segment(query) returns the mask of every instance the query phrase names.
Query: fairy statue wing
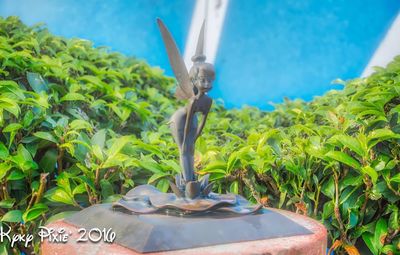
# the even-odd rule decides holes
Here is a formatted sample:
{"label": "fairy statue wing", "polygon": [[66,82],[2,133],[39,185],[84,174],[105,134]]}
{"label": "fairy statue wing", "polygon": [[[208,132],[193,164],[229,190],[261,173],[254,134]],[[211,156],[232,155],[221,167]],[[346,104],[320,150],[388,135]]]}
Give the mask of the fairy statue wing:
{"label": "fairy statue wing", "polygon": [[167,52],[170,63],[175,76],[178,82],[178,86],[175,93],[175,97],[179,99],[188,99],[194,96],[193,86],[190,80],[189,75],[184,62],[181,56],[174,40],[173,39],[171,34],[166,27],[163,22],[158,18],[157,21]]}

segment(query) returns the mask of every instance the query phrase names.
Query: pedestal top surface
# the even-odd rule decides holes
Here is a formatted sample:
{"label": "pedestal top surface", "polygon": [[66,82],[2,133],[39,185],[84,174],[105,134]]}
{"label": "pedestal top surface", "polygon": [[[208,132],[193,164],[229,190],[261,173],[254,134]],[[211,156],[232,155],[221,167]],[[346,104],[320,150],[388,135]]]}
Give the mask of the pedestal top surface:
{"label": "pedestal top surface", "polygon": [[[288,236],[278,236],[273,238],[254,240],[253,241],[245,240],[238,242],[233,242],[224,244],[204,245],[200,247],[166,251],[156,252],[148,252],[145,254],[228,254],[250,254],[289,255],[294,254],[317,255],[324,254],[326,251],[327,233],[325,227],[317,221],[304,216],[282,210],[272,209],[268,209],[269,212],[286,217],[308,231],[304,234]],[[102,242],[94,243],[90,242],[80,243],[75,242],[80,235],[78,232],[79,227],[64,220],[60,220],[49,225],[48,227],[59,229],[63,228],[72,234],[66,244],[53,243],[46,241],[42,243],[42,254],[86,254],[90,255],[113,254],[124,254],[128,255],[141,253],[118,243],[111,244]],[[169,236],[175,236],[177,231],[173,230],[169,232]],[[242,232],[247,230],[240,229],[236,229],[235,232]],[[141,218],[149,218],[142,214]],[[97,222],[101,222],[101,219],[97,218]],[[219,232],[218,227],[213,230]],[[121,224],[126,224],[126,222],[121,221]]]}
{"label": "pedestal top surface", "polygon": [[262,240],[280,237],[287,237],[291,236],[313,234],[308,229],[302,226],[292,219],[272,210],[264,209],[255,214],[241,215],[221,213],[212,213],[197,215],[185,215],[145,214],[133,214],[113,209],[110,204],[101,204],[89,207],[65,219],[67,223],[90,230],[94,228],[105,229],[112,229],[116,234],[116,238],[115,243],[139,252],[151,252],[166,251],[195,248],[213,245],[224,244],[247,241]]}

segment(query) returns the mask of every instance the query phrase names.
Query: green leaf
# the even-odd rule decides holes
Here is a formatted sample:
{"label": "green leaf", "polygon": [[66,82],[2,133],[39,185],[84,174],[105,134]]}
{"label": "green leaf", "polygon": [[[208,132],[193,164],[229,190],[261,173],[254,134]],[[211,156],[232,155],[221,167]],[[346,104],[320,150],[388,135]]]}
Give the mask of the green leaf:
{"label": "green leaf", "polygon": [[7,180],[20,180],[26,177],[26,176],[22,171],[18,170],[13,170],[9,175],[7,178]]}
{"label": "green leaf", "polygon": [[150,159],[142,159],[139,163],[139,165],[145,169],[150,171],[154,173],[162,173],[163,171],[162,167],[156,162],[154,160]]}
{"label": "green leaf", "polygon": [[70,129],[75,130],[83,130],[81,129],[88,130],[92,130],[92,125],[87,121],[79,119],[76,119],[70,123]]}
{"label": "green leaf", "polygon": [[33,220],[37,218],[43,214],[48,211],[48,206],[42,203],[37,203],[39,204],[36,204],[31,208],[23,214],[22,219],[23,217],[24,222],[28,222]]}
{"label": "green leaf", "polygon": [[220,173],[224,173],[225,175],[227,167],[225,162],[224,161],[220,161],[216,160],[217,161],[212,162],[205,167],[201,170],[198,172],[203,175],[209,173],[214,173],[216,169],[217,170],[216,172]]}
{"label": "green leaf", "polygon": [[29,84],[34,91],[39,94],[41,92],[46,91],[48,90],[48,86],[40,74],[29,72],[27,72],[27,79],[29,83]]}
{"label": "green leaf", "polygon": [[324,155],[331,159],[338,161],[347,165],[355,169],[359,170],[361,166],[359,162],[352,157],[345,153],[340,151],[330,151]]}
{"label": "green leaf", "polygon": [[362,238],[369,249],[373,254],[378,254],[378,251],[376,247],[375,248],[374,239],[374,235],[370,233],[367,232],[362,235]]}
{"label": "green leaf", "polygon": [[23,126],[24,128],[28,128],[31,124],[34,118],[34,113],[33,115],[32,111],[27,111],[27,112],[24,116],[23,122]]}
{"label": "green leaf", "polygon": [[114,192],[112,184],[108,180],[103,179],[99,181],[101,182],[100,183],[102,198],[105,199],[114,194]]}
{"label": "green leaf", "polygon": [[45,193],[47,194],[44,196],[49,200],[54,202],[58,202],[66,204],[74,205],[75,204],[74,200],[67,192],[60,188],[54,188]]}
{"label": "green leaf", "polygon": [[353,137],[346,135],[338,135],[334,137],[342,144],[347,147],[351,150],[359,155],[359,156],[364,157],[367,155],[367,151],[364,149],[363,148],[359,140]]}
{"label": "green leaf", "polygon": [[131,110],[125,107],[118,107],[117,105],[113,104],[109,104],[109,106],[113,111],[121,120],[122,121],[126,121],[129,117],[131,113]]}
{"label": "green leaf", "polygon": [[232,182],[229,189],[230,193],[237,194],[239,193],[239,188],[238,181],[233,181],[235,182]]}
{"label": "green leaf", "polygon": [[334,198],[335,191],[335,187],[333,177],[331,177],[327,180],[329,181],[324,182],[321,189],[321,192],[328,197],[332,199]]}
{"label": "green leaf", "polygon": [[31,161],[33,160],[30,152],[21,144],[19,144],[18,147],[17,152],[18,150],[18,156],[19,154],[22,158],[23,159],[27,161]]}
{"label": "green leaf", "polygon": [[374,238],[374,246],[377,250],[381,250],[383,246],[383,245],[382,241],[384,240],[383,237],[387,235],[388,228],[387,227],[387,223],[385,219],[381,218],[380,218],[376,224]]}
{"label": "green leaf", "polygon": [[7,147],[1,142],[0,143],[0,159],[5,160],[9,155],[9,151]]}
{"label": "green leaf", "polygon": [[73,189],[72,194],[75,195],[85,193],[87,191],[86,188],[86,183],[82,183],[78,185]]}
{"label": "green leaf", "polygon": [[8,248],[10,245],[7,239],[5,240],[1,243],[0,244],[0,254],[5,255],[9,255],[10,253],[8,252]]}
{"label": "green leaf", "polygon": [[400,225],[400,223],[398,215],[398,209],[395,205],[394,208],[394,209],[391,214],[389,218],[388,225],[391,230],[394,230],[399,229]]}
{"label": "green leaf", "polygon": [[5,222],[9,222],[18,223],[22,222],[22,214],[20,210],[10,210],[12,211],[8,211],[1,219],[1,221]]}
{"label": "green leaf", "polygon": [[13,132],[17,131],[22,128],[22,125],[18,123],[12,123],[10,124],[3,129],[2,131],[6,133]]}
{"label": "green leaf", "polygon": [[358,198],[358,195],[356,191],[360,189],[359,188],[358,186],[353,187],[349,186],[342,191],[339,198],[341,206],[343,203],[343,207],[348,208],[353,208],[358,206],[355,203]]}
{"label": "green leaf", "polygon": [[287,191],[284,191],[280,193],[279,198],[278,208],[282,208],[283,205],[287,197]]}
{"label": "green leaf", "polygon": [[102,129],[95,133],[91,139],[91,144],[94,145],[98,145],[100,149],[103,149],[105,144],[106,134],[106,130],[104,129]]}
{"label": "green leaf", "polygon": [[8,209],[12,208],[15,202],[15,199],[3,199],[5,200],[1,200],[0,203],[0,208],[3,208]]}
{"label": "green leaf", "polygon": [[327,219],[333,214],[334,210],[334,205],[333,201],[329,201],[325,203],[323,207],[322,216],[323,219]]}
{"label": "green leaf", "polygon": [[35,136],[42,139],[52,142],[56,144],[58,143],[57,139],[49,132],[43,132],[39,131],[41,132],[37,132],[33,134]]}
{"label": "green leaf", "polygon": [[102,150],[98,144],[94,144],[92,147],[92,151],[95,157],[101,161],[101,162],[104,161],[104,156]]}
{"label": "green leaf", "polygon": [[165,165],[170,167],[175,173],[180,173],[181,169],[181,168],[177,162],[173,160],[162,160],[161,162]]}
{"label": "green leaf", "polygon": [[109,163],[107,161],[112,161],[116,156],[123,148],[126,144],[132,141],[132,137],[130,136],[124,136],[114,140],[112,145],[107,151],[107,153],[108,157],[105,163],[105,164]]}
{"label": "green leaf", "polygon": [[170,174],[168,173],[156,173],[152,175],[148,180],[148,184],[149,184],[153,183],[161,178],[168,176],[170,176]]}
{"label": "green leaf", "polygon": [[371,148],[377,144],[377,143],[395,138],[397,139],[400,138],[400,134],[396,134],[392,131],[389,129],[376,129],[369,133],[368,137],[368,147]]}
{"label": "green leaf", "polygon": [[43,172],[49,172],[47,173],[53,172],[56,167],[57,159],[58,155],[56,150],[54,149],[51,149],[47,150],[39,162],[39,166],[45,171]]}
{"label": "green leaf", "polygon": [[365,166],[361,168],[361,172],[368,175],[371,179],[373,183],[376,183],[378,179],[378,172],[377,174],[376,170],[369,166]]}
{"label": "green leaf", "polygon": [[400,183],[400,173],[397,174],[390,179],[390,182],[393,182]]}
{"label": "green leaf", "polygon": [[[132,163],[130,166],[136,165],[137,160],[135,159],[133,159],[127,155],[125,154],[119,153],[110,158],[108,158],[101,166],[101,168],[108,168],[116,166],[123,167],[125,162],[126,162],[129,160],[131,160],[130,164],[131,163]],[[134,162],[136,163],[133,163]]]}
{"label": "green leaf", "polygon": [[61,102],[66,101],[86,101],[87,99],[83,95],[76,93],[69,93],[67,94],[60,99]]}
{"label": "green leaf", "polygon": [[111,195],[106,198],[107,199],[102,200],[102,203],[112,203],[116,202],[121,199],[122,199],[123,195],[119,194],[113,194],[115,195]]}
{"label": "green leaf", "polygon": [[[9,112],[15,116],[17,118],[19,117],[20,109],[19,105],[18,104],[14,98],[11,98],[7,97],[11,94],[7,93],[0,94],[0,105],[1,115],[3,112],[3,110],[5,110]],[[0,116],[1,117],[0,119],[4,117]]]}
{"label": "green leaf", "polygon": [[348,186],[360,186],[363,182],[363,176],[360,175],[354,176],[347,174],[345,177],[341,182],[343,188],[346,188]]}
{"label": "green leaf", "polygon": [[396,245],[392,245],[388,244],[390,245],[384,245],[386,246],[382,247],[382,253],[385,254],[396,254],[395,252],[400,250],[394,246]]}
{"label": "green leaf", "polygon": [[156,186],[160,191],[165,193],[166,192],[168,191],[169,187],[169,181],[166,179],[161,179],[157,184]]}
{"label": "green leaf", "polygon": [[59,213],[58,213],[54,215],[47,219],[46,224],[47,225],[55,221],[66,218],[67,217],[71,216],[79,211],[64,211]]}
{"label": "green leaf", "polygon": [[34,170],[38,168],[37,162],[33,161],[31,154],[22,144],[19,144],[18,147],[17,151],[17,155],[13,156],[12,158],[13,162],[15,162],[22,171]]}
{"label": "green leaf", "polygon": [[394,133],[392,130],[388,129],[376,129],[369,133],[368,137],[368,140],[378,139],[381,141],[386,139],[395,138],[399,138],[400,136],[400,135]]}
{"label": "green leaf", "polygon": [[65,192],[67,192],[70,197],[73,197],[71,187],[70,178],[70,174],[67,172],[62,172],[61,174],[57,176],[57,186],[62,188]]}
{"label": "green leaf", "polygon": [[11,168],[11,165],[9,163],[5,162],[1,163],[0,164],[0,180],[1,180],[6,176],[8,172]]}
{"label": "green leaf", "polygon": [[239,152],[234,152],[229,156],[227,164],[226,172],[228,172],[228,173],[234,170],[235,167],[237,162],[239,162],[238,153]]}
{"label": "green leaf", "polygon": [[357,225],[358,221],[358,214],[356,212],[350,211],[349,216],[347,227],[347,229],[351,229],[355,227]]}

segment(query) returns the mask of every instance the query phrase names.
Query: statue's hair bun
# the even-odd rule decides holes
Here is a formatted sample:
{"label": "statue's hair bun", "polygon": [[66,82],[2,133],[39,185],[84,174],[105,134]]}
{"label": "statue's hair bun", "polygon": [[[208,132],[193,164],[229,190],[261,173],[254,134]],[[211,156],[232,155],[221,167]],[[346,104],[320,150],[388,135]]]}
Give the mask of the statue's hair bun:
{"label": "statue's hair bun", "polygon": [[194,63],[203,62],[205,62],[206,58],[206,56],[202,54],[198,55],[194,55],[191,59]]}

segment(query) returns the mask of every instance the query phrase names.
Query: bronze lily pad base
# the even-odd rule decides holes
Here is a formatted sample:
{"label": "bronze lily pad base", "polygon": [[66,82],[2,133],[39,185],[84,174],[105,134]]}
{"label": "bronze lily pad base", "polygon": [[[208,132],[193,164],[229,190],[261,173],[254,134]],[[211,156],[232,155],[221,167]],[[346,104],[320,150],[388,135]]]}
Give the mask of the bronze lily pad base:
{"label": "bronze lily pad base", "polygon": [[261,208],[261,205],[252,205],[245,199],[239,195],[229,194],[221,194],[211,193],[204,197],[192,199],[177,196],[173,193],[164,193],[160,191],[153,186],[149,185],[141,185],[131,190],[119,201],[113,204],[113,208],[123,208],[134,213],[142,214],[145,213],[170,213],[185,214],[202,213],[206,214],[211,212],[218,213],[250,214],[255,212]]}

